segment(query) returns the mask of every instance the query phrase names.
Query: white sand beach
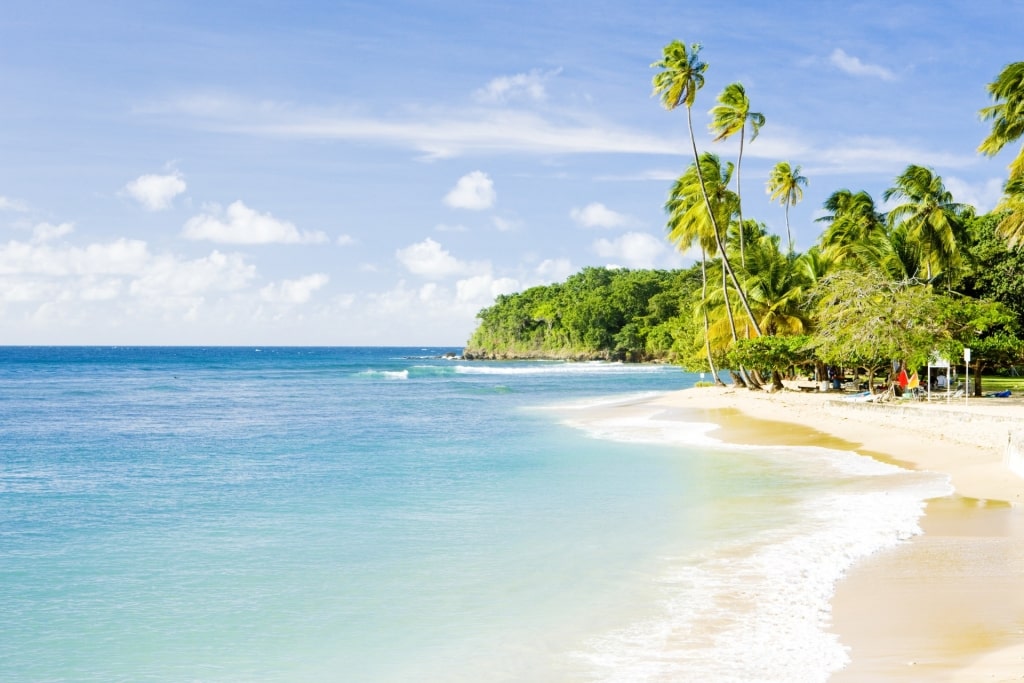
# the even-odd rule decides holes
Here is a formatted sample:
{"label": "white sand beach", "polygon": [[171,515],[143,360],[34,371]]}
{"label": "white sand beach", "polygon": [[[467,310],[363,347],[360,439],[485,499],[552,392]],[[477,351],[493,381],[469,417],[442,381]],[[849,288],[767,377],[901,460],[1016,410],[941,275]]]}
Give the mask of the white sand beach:
{"label": "white sand beach", "polygon": [[922,526],[925,533],[891,550],[880,552],[857,565],[838,585],[833,602],[833,626],[842,643],[850,647],[851,665],[834,675],[831,681],[1024,681],[1024,495],[1024,473],[1018,449],[1024,441],[1024,399],[972,398],[968,400],[870,404],[841,401],[838,394],[789,391],[770,393],[731,388],[700,388],[675,392],[656,400],[665,406],[707,412],[709,421],[724,426],[714,436],[739,443],[810,444],[849,449],[904,466],[949,474],[957,494],[930,502]]}

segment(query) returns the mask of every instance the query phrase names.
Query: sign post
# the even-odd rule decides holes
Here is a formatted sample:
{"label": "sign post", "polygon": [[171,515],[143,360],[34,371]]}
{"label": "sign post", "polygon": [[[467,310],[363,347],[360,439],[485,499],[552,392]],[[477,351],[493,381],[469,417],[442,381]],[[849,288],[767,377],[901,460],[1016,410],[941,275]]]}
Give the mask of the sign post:
{"label": "sign post", "polygon": [[965,346],[963,355],[965,363],[965,405],[967,405],[970,390],[969,373],[969,365],[971,358],[971,349],[966,347]]}

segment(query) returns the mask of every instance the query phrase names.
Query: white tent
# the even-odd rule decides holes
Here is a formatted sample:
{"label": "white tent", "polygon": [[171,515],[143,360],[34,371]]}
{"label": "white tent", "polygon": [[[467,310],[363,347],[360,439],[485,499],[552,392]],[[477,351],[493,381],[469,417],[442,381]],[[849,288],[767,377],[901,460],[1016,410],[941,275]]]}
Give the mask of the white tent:
{"label": "white tent", "polygon": [[929,400],[931,400],[932,388],[932,368],[945,369],[945,390],[947,401],[951,391],[950,364],[949,360],[943,357],[936,351],[931,354],[928,366],[928,390],[927,395]]}

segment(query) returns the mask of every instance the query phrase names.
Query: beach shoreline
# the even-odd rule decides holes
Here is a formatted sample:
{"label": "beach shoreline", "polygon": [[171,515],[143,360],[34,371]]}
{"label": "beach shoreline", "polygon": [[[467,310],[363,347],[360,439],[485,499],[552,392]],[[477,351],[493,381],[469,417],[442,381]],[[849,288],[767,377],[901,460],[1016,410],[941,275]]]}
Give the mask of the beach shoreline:
{"label": "beach shoreline", "polygon": [[711,435],[731,443],[783,445],[815,445],[852,451],[907,468],[948,474],[956,493],[929,502],[921,522],[924,534],[858,562],[837,585],[832,606],[832,629],[850,650],[851,663],[828,680],[835,683],[858,681],[1017,681],[1024,675],[1024,593],[1018,589],[1024,572],[1024,478],[1015,473],[1008,462],[1008,446],[1024,422],[1024,402],[971,398],[967,403],[921,402],[893,405],[844,402],[838,395],[792,391],[765,393],[730,387],[705,387],[672,392],[653,401],[663,407],[702,413],[720,428]]}

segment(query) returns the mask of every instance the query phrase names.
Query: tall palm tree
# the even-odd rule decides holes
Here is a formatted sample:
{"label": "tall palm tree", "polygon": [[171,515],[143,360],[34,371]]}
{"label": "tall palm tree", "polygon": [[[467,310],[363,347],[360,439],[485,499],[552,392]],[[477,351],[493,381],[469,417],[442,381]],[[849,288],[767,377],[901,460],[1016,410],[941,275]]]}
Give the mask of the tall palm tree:
{"label": "tall palm tree", "polygon": [[905,225],[908,237],[920,243],[926,277],[930,282],[938,273],[945,273],[948,286],[949,275],[961,265],[960,253],[958,242],[964,241],[965,221],[974,215],[973,207],[953,201],[952,195],[945,187],[940,176],[936,175],[931,169],[911,164],[896,178],[894,186],[882,193],[885,201],[893,198],[907,200],[889,211],[888,218],[890,229]]}
{"label": "tall palm tree", "polygon": [[877,210],[874,200],[865,190],[854,193],[847,189],[834,191],[826,200],[823,206],[829,213],[816,220],[824,223],[828,226],[819,239],[822,250],[834,261],[851,265],[862,265],[873,260],[871,252],[887,239],[885,227],[885,216]]}
{"label": "tall palm tree", "polygon": [[[712,132],[717,134],[713,141],[718,142],[740,133],[739,149],[736,167],[736,193],[739,201],[738,206],[739,223],[743,224],[741,185],[741,171],[747,123],[750,123],[751,133],[750,142],[754,141],[765,122],[764,114],[750,111],[750,103],[742,83],[733,83],[726,86],[717,98],[718,104],[710,110],[712,121],[709,126]],[[744,235],[742,229],[739,233],[740,241],[739,245],[741,260],[741,264],[745,265]]]}
{"label": "tall palm tree", "polygon": [[[978,151],[988,156],[993,156],[1002,150],[1004,146],[1024,136],[1024,62],[1017,62],[1007,65],[986,89],[996,103],[979,111],[983,120],[992,122],[992,130],[979,146]],[[1011,164],[1009,181],[1024,177],[1024,145]]]}
{"label": "tall palm tree", "polygon": [[[707,307],[708,296],[707,279],[707,257],[713,257],[718,253],[719,243],[714,236],[716,223],[727,222],[731,214],[735,211],[736,195],[727,189],[733,165],[722,166],[717,156],[706,153],[699,157],[704,170],[699,172],[697,164],[691,164],[686,171],[673,185],[665,208],[668,214],[669,239],[682,251],[689,249],[696,241],[701,247],[702,296],[700,306],[704,324],[705,348],[713,376],[719,381],[714,370],[711,348]],[[704,197],[706,191],[710,193],[710,205],[715,208],[718,220],[713,220],[708,213]],[[730,328],[735,339],[735,328],[730,312]],[[726,286],[723,269],[723,291]],[[702,186],[700,177],[707,180]]]}
{"label": "tall palm tree", "polygon": [[793,244],[789,216],[789,208],[796,205],[803,197],[802,187],[807,185],[807,178],[801,175],[801,169],[799,165],[794,167],[787,161],[780,161],[771,170],[768,180],[767,187],[771,200],[777,201],[785,207],[785,214],[789,251],[793,252]]}
{"label": "tall palm tree", "polygon": [[663,69],[652,78],[654,94],[660,95],[663,106],[671,111],[682,105],[686,107],[688,128],[695,166],[707,212],[713,224],[715,241],[723,265],[756,332],[760,336],[760,329],[730,262],[724,246],[722,233],[710,201],[702,172],[692,124],[692,107],[697,91],[704,86],[704,72],[708,66],[699,59],[700,43],[691,45],[689,51],[682,41],[674,40],[663,48],[663,58],[650,66]]}

